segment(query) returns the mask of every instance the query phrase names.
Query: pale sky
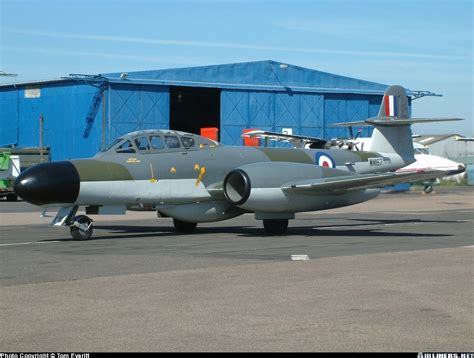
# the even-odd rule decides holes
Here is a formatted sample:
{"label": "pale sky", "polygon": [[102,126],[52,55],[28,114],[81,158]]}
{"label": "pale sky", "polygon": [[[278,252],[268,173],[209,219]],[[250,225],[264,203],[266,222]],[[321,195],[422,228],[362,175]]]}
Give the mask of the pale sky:
{"label": "pale sky", "polygon": [[471,0],[400,0],[392,2],[360,0],[276,1],[241,0],[229,1],[73,0],[0,0],[0,71],[19,74],[16,78],[0,78],[0,83],[58,78],[73,73],[91,74],[158,69],[265,60],[270,59],[295,65],[386,84],[398,84],[413,90],[428,90],[444,96],[418,99],[413,104],[413,117],[459,117],[467,119],[456,123],[415,126],[415,133],[456,133],[474,137],[473,112],[473,6]]}

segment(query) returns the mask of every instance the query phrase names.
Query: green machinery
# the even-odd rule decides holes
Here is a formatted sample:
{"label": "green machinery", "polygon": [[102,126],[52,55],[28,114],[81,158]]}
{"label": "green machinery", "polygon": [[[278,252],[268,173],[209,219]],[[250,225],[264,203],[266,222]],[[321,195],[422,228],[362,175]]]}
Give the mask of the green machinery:
{"label": "green machinery", "polygon": [[10,152],[0,152],[0,198],[6,197],[7,201],[16,201],[18,197],[13,188],[13,184],[17,175],[19,174],[19,163],[15,163],[12,159],[12,156]]}

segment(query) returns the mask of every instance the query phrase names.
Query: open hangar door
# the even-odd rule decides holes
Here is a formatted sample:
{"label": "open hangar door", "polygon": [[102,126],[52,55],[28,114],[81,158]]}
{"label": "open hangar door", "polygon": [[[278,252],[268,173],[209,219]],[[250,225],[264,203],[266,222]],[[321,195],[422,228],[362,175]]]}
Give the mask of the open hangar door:
{"label": "open hangar door", "polygon": [[200,134],[200,129],[206,127],[216,127],[220,132],[220,89],[212,88],[184,87],[172,86],[170,88],[170,129],[193,133]]}

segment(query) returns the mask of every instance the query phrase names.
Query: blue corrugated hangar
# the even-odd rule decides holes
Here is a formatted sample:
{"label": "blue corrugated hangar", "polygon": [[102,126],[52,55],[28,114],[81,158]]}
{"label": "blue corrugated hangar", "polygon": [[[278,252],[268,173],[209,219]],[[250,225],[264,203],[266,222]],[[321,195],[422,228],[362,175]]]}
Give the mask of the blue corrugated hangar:
{"label": "blue corrugated hangar", "polygon": [[[343,137],[348,135],[345,129],[328,127],[333,123],[365,119],[377,115],[386,85],[342,76],[273,61],[252,62],[163,70],[115,73],[90,76],[86,75],[74,75],[56,80],[0,85],[0,146],[38,147],[41,140],[44,147],[50,147],[51,161],[92,156],[104,145],[123,134],[140,129],[167,128],[197,133],[204,127],[216,127],[219,131],[219,141],[229,145],[242,145],[242,130],[252,128],[280,132],[284,129],[291,129],[292,133],[326,138]],[[419,96],[421,92],[408,91],[409,96]]]}

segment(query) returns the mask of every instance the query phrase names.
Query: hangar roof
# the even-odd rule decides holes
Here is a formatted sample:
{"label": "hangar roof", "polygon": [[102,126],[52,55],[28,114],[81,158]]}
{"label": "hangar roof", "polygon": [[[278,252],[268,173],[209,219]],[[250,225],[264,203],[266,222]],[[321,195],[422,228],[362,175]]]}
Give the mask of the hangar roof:
{"label": "hangar roof", "polygon": [[130,72],[126,73],[126,79],[121,79],[122,73],[115,73],[101,74],[111,82],[122,83],[156,84],[167,85],[201,87],[282,91],[323,92],[374,94],[382,94],[388,85],[343,76],[274,61],[269,60],[265,61],[248,62],[196,67]]}
{"label": "hangar roof", "polygon": [[[382,95],[388,85],[320,71],[271,60],[261,61],[169,69],[126,72],[126,78],[122,78],[125,72],[94,75],[86,75],[72,74],[68,77],[50,80],[0,84],[0,89],[8,89],[22,86],[48,84],[57,84],[80,81],[85,81],[89,83],[106,80],[111,83],[132,84],[143,84],[173,86],[201,87],[235,89],[261,90],[289,92],[293,91],[302,92],[335,93]],[[416,98],[427,96],[440,96],[428,91],[416,91],[407,89],[407,95]]]}

